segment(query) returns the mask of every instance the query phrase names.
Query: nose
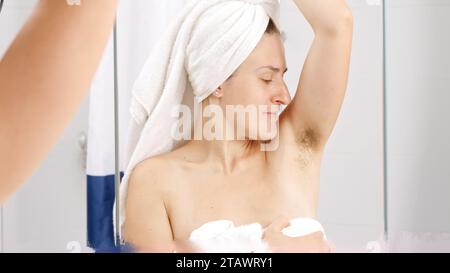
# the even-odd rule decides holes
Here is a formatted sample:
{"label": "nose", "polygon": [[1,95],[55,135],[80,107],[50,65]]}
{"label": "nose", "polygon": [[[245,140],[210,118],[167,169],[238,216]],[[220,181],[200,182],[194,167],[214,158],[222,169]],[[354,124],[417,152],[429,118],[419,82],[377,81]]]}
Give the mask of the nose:
{"label": "nose", "polygon": [[291,101],[292,100],[289,92],[287,87],[285,83],[283,81],[282,87],[278,89],[278,92],[273,96],[272,101],[273,104],[282,105],[288,105]]}

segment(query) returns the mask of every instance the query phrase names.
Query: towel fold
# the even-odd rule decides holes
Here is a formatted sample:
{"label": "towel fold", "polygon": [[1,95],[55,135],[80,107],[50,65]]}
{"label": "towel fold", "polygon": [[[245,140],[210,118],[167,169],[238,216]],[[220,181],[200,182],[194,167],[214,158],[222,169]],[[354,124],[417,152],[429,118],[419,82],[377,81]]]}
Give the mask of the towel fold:
{"label": "towel fold", "polygon": [[[130,109],[132,118],[129,130],[129,137],[125,158],[126,171],[120,187],[119,219],[120,227],[118,231],[121,238],[123,224],[125,220],[125,207],[128,179],[131,172],[137,164],[148,158],[168,152],[179,146],[182,142],[174,139],[171,134],[174,124],[178,124],[179,116],[173,113],[175,107],[192,98],[190,108],[199,107],[200,103],[219,87],[247,58],[256,47],[263,35],[271,18],[279,29],[279,0],[191,0],[180,13],[178,19],[171,24],[163,36],[155,46],[144,66],[133,88],[131,105]],[[196,109],[190,112],[195,113]]]}
{"label": "towel fold", "polygon": [[[224,219],[208,222],[191,232],[189,239],[201,252],[209,253],[214,252],[229,253],[242,252],[269,253],[274,252],[270,248],[266,240],[263,239],[264,235],[264,228],[257,222],[245,225],[235,226],[233,221]],[[289,237],[302,237],[320,231],[324,234],[323,237],[326,241],[326,236],[323,226],[315,219],[307,217],[298,217],[290,220],[290,225],[282,229],[282,233]]]}

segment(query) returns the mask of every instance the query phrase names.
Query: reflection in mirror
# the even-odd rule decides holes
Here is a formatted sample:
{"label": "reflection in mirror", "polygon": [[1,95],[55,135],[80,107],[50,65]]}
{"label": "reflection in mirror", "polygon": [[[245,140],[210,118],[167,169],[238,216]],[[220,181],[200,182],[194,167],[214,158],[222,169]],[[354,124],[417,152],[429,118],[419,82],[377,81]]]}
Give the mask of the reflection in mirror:
{"label": "reflection in mirror", "polygon": [[[321,112],[342,105],[342,111],[335,111],[327,145],[317,162],[313,177],[309,177],[305,168],[292,173],[286,169],[283,176],[274,173],[261,176],[263,168],[254,160],[242,160],[237,163],[241,168],[248,167],[231,180],[242,183],[229,188],[224,179],[230,176],[217,176],[212,173],[208,165],[199,165],[172,183],[206,183],[210,180],[225,182],[187,188],[191,194],[179,190],[169,206],[173,208],[170,220],[176,239],[185,239],[204,223],[225,218],[236,224],[259,223],[264,226],[272,225],[278,216],[284,215],[295,221],[291,225],[307,232],[309,223],[313,229],[323,229],[336,251],[367,251],[373,249],[370,243],[383,234],[382,171],[382,72],[381,7],[377,4],[354,0],[347,2],[355,21],[353,48],[348,86],[341,86],[340,91],[347,90],[345,98],[340,96]],[[120,172],[125,172],[130,154],[124,149],[130,141],[127,132],[130,118],[129,109],[133,87],[147,58],[160,38],[185,5],[185,1],[122,1],[117,20],[116,48],[111,38],[92,85],[89,99],[80,109],[79,115],[68,128],[61,141],[26,186],[3,207],[3,251],[111,251],[114,246],[114,232],[112,223],[115,219],[112,208],[114,201],[114,183],[115,163],[114,144],[119,141],[121,160]],[[305,62],[315,39],[311,26],[300,11],[301,1],[282,1],[280,9],[282,17],[267,34],[276,33],[273,28],[281,24],[282,35],[261,39],[261,45],[242,66],[243,70],[253,67],[256,61],[289,67],[285,80],[287,89],[277,89],[284,92],[280,103],[287,104],[295,96],[301,71],[308,67]],[[16,1],[21,7],[7,4],[0,20],[9,20],[19,28],[27,14],[12,16],[17,12],[29,12],[35,1]],[[347,78],[346,62],[351,42],[349,27],[345,22],[345,45],[334,44],[343,51],[335,56],[344,69],[337,69],[326,79]],[[114,110],[119,115],[118,138],[114,139],[113,87],[119,90],[119,107]],[[261,181],[278,181],[282,184],[266,196]],[[321,64],[328,68],[336,63],[324,56],[330,49],[320,53]],[[275,161],[284,166],[295,163],[299,158],[282,158]],[[205,151],[203,146],[184,155],[196,161],[198,151]],[[208,206],[194,207],[200,202],[210,203],[215,210],[207,211]],[[300,162],[306,163],[307,149],[300,152]],[[318,80],[303,80],[312,83],[322,83],[319,74],[312,73]],[[302,143],[311,144],[311,134],[305,134]],[[10,33],[5,39],[12,39],[16,33]],[[202,182],[198,180],[199,176],[209,178]],[[160,171],[171,163],[166,161]],[[319,199],[319,169],[321,188]],[[118,77],[114,77],[116,63]],[[166,174],[175,174],[171,168]],[[298,177],[285,177],[297,173]],[[323,91],[336,89],[318,88]],[[151,17],[144,11],[152,11]],[[311,111],[320,109],[316,105]],[[247,205],[253,201],[252,209]]]}
{"label": "reflection in mirror", "polygon": [[[215,222],[220,230],[220,224],[242,225],[258,222],[264,226],[270,223],[276,214],[287,214],[288,218],[295,216],[312,216],[321,223],[328,239],[338,252],[355,251],[366,252],[379,251],[378,240],[382,241],[384,235],[383,192],[383,50],[382,6],[376,1],[353,0],[348,2],[354,19],[353,46],[348,87],[339,117],[320,162],[320,192],[313,193],[304,188],[293,198],[280,197],[281,202],[263,204],[254,196],[256,211],[249,211],[246,193],[253,187],[262,193],[265,189],[257,183],[265,180],[268,176],[258,177],[256,173],[247,177],[238,175],[235,180],[243,183],[228,187],[218,182],[225,180],[207,171],[213,169],[201,164],[201,148],[185,145],[164,155],[155,161],[149,160],[140,167],[145,181],[155,181],[157,177],[163,177],[161,182],[165,187],[174,186],[168,190],[174,194],[166,204],[172,210],[169,217],[171,227],[167,228],[167,217],[148,220],[159,224],[162,230],[172,230],[176,238],[182,241],[213,228],[214,220],[227,220],[232,222]],[[118,30],[119,36],[119,59],[126,60],[126,65],[119,65],[121,93],[119,112],[121,117],[120,128],[128,128],[130,119],[129,108],[133,86],[156,42],[163,37],[167,25],[176,15],[177,7],[166,2],[155,5],[155,1],[137,1],[123,6],[123,11],[119,16]],[[289,70],[286,74],[285,81],[291,96],[294,97],[302,69],[314,39],[314,32],[293,1],[282,1],[280,9],[286,61]],[[124,237],[137,244],[145,240],[139,236],[139,225],[135,225]],[[126,154],[125,147],[138,139],[128,139],[127,132],[120,130],[121,155]],[[192,165],[186,166],[187,173],[180,174],[175,167],[185,163],[187,159]],[[153,10],[156,16],[145,16],[137,10]],[[127,156],[123,156],[121,171],[127,172]],[[156,237],[165,238],[165,234],[142,236],[150,241]],[[296,160],[283,158],[283,164],[287,166]],[[145,205],[131,202],[135,210]],[[186,94],[182,103],[193,103]],[[162,164],[152,167],[152,162]],[[294,181],[306,181],[304,177]],[[147,215],[159,215],[156,211]],[[149,35],[139,35],[142,31]],[[177,174],[177,178],[167,176]],[[136,193],[145,192],[138,189]],[[275,62],[276,58],[267,61]],[[174,164],[174,168],[166,169]],[[133,200],[138,198],[127,196]],[[215,209],[207,210],[208,206]],[[149,207],[159,207],[155,204]],[[199,179],[199,175],[206,180]]]}

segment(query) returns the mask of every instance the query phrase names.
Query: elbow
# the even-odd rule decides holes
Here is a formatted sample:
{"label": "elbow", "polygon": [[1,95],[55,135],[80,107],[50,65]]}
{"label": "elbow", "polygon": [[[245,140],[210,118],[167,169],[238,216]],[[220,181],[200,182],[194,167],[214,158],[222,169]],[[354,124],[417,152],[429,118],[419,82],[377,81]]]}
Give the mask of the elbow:
{"label": "elbow", "polygon": [[353,16],[352,12],[350,8],[347,7],[343,9],[343,10],[337,21],[338,21],[337,25],[342,29],[346,29],[351,30],[353,27]]}
{"label": "elbow", "polygon": [[324,34],[330,36],[335,36],[339,35],[352,34],[353,30],[353,15],[351,9],[348,7],[343,7],[341,11],[335,13],[334,17],[329,19],[328,23],[318,27],[315,30],[316,34]]}
{"label": "elbow", "polygon": [[336,23],[330,29],[331,33],[335,33],[333,34],[344,32],[351,32],[353,29],[353,16],[352,12],[350,8],[347,7],[343,9],[343,10],[337,17],[335,21]]}

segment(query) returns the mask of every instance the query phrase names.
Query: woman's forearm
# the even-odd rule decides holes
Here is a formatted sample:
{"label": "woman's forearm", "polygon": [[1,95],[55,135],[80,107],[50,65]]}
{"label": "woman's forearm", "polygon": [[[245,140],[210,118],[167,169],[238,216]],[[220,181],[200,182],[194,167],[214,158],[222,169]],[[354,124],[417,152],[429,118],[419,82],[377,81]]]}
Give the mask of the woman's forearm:
{"label": "woman's forearm", "polygon": [[345,0],[293,0],[296,5],[302,13],[313,29],[315,33],[334,34],[342,30],[345,30],[351,28],[353,18],[352,13]]}
{"label": "woman's forearm", "polygon": [[102,56],[113,26],[117,5],[117,0],[84,0],[80,6],[68,6],[65,0],[40,0],[33,13],[16,38],[0,62],[0,171],[2,178],[0,185],[0,204],[31,175],[55,143],[85,97]]}

